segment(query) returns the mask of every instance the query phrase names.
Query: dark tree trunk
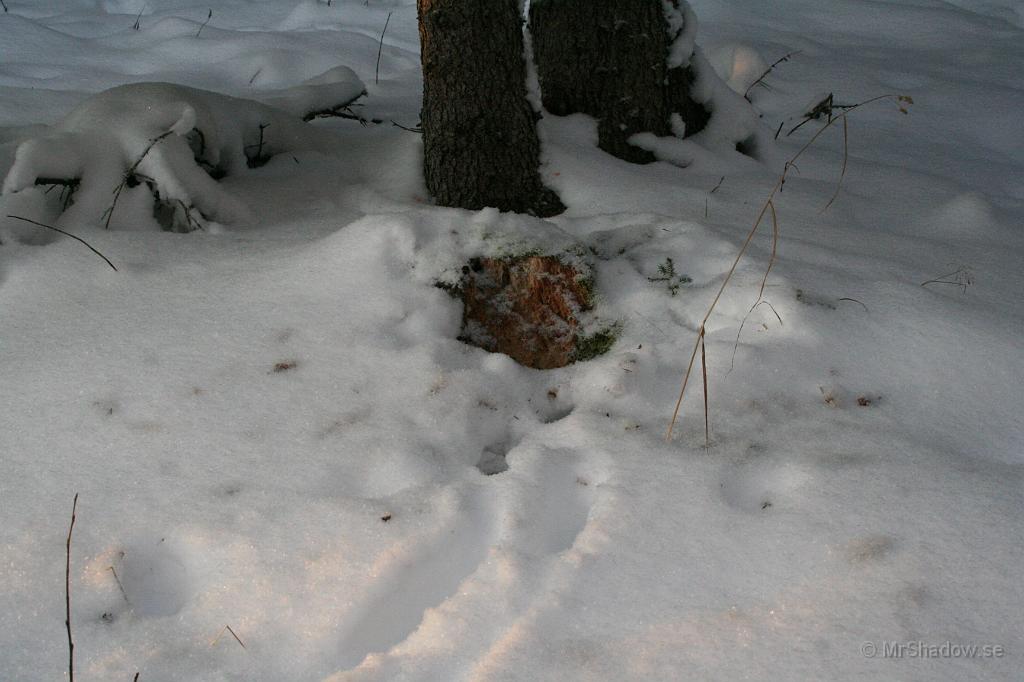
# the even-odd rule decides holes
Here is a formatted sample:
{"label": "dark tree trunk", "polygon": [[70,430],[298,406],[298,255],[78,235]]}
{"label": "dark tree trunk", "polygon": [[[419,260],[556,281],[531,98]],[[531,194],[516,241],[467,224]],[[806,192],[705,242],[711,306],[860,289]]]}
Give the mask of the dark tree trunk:
{"label": "dark tree trunk", "polygon": [[637,163],[654,161],[653,154],[628,144],[628,137],[639,132],[650,132],[660,136],[672,134],[671,114],[680,114],[689,136],[706,126],[710,113],[689,95],[694,76],[690,67],[668,68],[671,39],[662,0],[533,0],[530,9],[530,26],[544,107],[553,114],[585,113],[599,119],[599,148],[617,157]]}
{"label": "dark tree trunk", "polygon": [[557,195],[542,184],[539,173],[540,147],[536,129],[536,115],[526,98],[524,48],[519,0],[418,0],[424,91],[422,118],[425,158],[425,178],[429,191],[439,205],[471,209],[494,208],[549,217],[565,210]]}

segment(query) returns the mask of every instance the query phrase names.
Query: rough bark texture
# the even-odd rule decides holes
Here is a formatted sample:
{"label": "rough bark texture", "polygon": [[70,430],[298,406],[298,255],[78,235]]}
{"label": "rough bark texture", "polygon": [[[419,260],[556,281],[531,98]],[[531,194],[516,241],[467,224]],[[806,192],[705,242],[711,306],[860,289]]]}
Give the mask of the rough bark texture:
{"label": "rough bark texture", "polygon": [[521,364],[538,369],[562,367],[580,358],[579,314],[590,308],[589,291],[579,272],[554,256],[530,256],[510,259],[477,258],[466,268],[459,288],[464,307],[462,340],[489,351],[505,353]]}
{"label": "rough bark texture", "polygon": [[627,139],[635,133],[650,132],[660,136],[672,134],[670,117],[677,112],[686,124],[686,135],[696,133],[706,125],[710,114],[689,95],[694,76],[690,67],[669,69],[667,62],[671,42],[662,0],[532,0],[530,10],[530,26],[544,107],[556,116],[583,112],[599,120],[599,147],[613,155],[631,162],[644,163],[655,160],[651,153],[628,144]]}
{"label": "rough bark texture", "polygon": [[549,217],[565,210],[557,195],[542,184],[539,173],[540,147],[536,129],[536,115],[526,98],[524,49],[519,0],[418,0],[424,91],[422,123],[425,152],[425,177],[428,189],[439,205],[471,209],[494,208]]}

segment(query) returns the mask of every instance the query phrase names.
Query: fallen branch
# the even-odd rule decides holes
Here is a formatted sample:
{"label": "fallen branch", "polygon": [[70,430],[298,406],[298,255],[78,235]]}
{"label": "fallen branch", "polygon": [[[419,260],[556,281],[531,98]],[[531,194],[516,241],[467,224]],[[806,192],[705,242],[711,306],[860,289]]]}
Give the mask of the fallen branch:
{"label": "fallen branch", "polygon": [[80,242],[101,258],[115,271],[117,271],[116,267],[109,259],[83,239],[75,235],[56,227],[52,226],[19,216],[7,214],[8,218],[19,220],[32,224],[39,227],[51,230],[72,238]]}

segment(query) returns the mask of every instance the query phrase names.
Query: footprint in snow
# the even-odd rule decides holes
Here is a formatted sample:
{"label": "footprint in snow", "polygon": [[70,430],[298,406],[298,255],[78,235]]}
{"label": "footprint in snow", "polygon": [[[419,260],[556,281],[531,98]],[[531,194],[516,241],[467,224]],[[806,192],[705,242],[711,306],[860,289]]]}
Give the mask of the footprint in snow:
{"label": "footprint in snow", "polygon": [[[495,483],[453,484],[439,494],[453,499],[439,501],[451,511],[436,532],[392,561],[392,567],[378,581],[372,594],[345,626],[337,663],[341,670],[353,670],[372,654],[376,661],[416,633],[429,611],[434,613],[443,604],[454,602],[453,610],[458,614],[460,600],[467,600],[471,611],[486,607],[474,606],[472,581],[497,546],[529,558],[531,564],[542,568],[573,547],[586,526],[595,497],[595,479],[589,470],[589,455],[566,449],[552,449],[537,445],[526,446],[504,442],[489,445],[477,466],[482,473],[507,471],[493,479]],[[481,638],[481,646],[488,646],[518,614],[502,612],[488,622],[491,634]],[[505,459],[513,456],[512,468]]]}
{"label": "footprint in snow", "polygon": [[124,595],[135,614],[144,617],[158,617],[174,615],[184,607],[194,592],[194,586],[184,561],[164,539],[149,539],[131,544],[125,551],[120,566],[116,567]]}

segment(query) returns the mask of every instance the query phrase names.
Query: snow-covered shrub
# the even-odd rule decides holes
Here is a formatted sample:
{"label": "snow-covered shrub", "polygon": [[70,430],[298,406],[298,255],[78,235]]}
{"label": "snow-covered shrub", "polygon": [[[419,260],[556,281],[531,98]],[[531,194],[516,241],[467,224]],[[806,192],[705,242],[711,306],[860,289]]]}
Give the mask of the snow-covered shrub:
{"label": "snow-covered shrub", "polygon": [[64,220],[126,227],[153,224],[154,220],[167,230],[193,231],[209,221],[228,222],[247,216],[246,208],[218,184],[217,179],[260,164],[278,153],[318,148],[318,132],[302,120],[309,113],[343,109],[364,93],[364,85],[348,67],[338,67],[297,87],[268,94],[267,104],[169,83],[139,83],[119,86],[93,96],[74,109],[44,135],[22,143],[1,190],[4,195],[42,185],[63,185],[73,191],[65,211]]}

